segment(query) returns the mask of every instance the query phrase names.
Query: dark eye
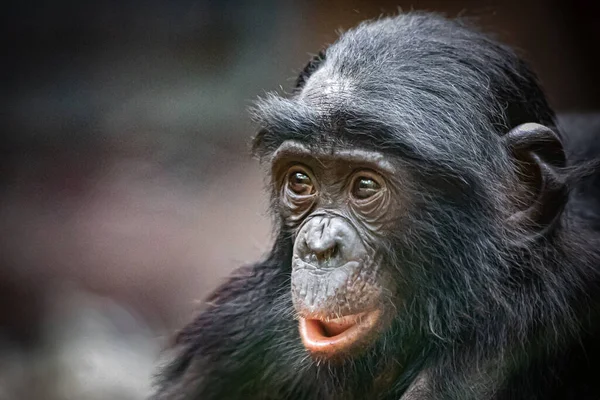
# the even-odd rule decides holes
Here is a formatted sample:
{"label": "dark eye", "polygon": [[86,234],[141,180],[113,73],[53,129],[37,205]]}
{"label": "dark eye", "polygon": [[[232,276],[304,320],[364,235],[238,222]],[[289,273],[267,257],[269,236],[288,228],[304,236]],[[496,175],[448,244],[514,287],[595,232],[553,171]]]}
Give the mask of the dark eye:
{"label": "dark eye", "polygon": [[301,171],[294,171],[289,174],[288,181],[288,186],[292,192],[296,194],[301,196],[308,195],[314,193],[314,186],[310,177],[305,173]]}
{"label": "dark eye", "polygon": [[372,178],[364,176],[359,176],[354,182],[352,190],[352,195],[356,198],[361,200],[366,199],[372,196],[378,192],[381,188],[380,184]]}

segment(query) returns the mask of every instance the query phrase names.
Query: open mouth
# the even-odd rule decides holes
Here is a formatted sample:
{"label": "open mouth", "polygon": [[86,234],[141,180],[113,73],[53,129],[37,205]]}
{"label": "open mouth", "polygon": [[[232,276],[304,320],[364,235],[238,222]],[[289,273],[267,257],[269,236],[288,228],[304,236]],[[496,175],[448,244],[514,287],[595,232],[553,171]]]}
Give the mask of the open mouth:
{"label": "open mouth", "polygon": [[304,318],[300,318],[299,327],[301,338],[305,347],[312,353],[327,357],[332,357],[349,351],[359,346],[366,344],[368,338],[378,324],[381,314],[380,310],[375,310],[328,320]]}

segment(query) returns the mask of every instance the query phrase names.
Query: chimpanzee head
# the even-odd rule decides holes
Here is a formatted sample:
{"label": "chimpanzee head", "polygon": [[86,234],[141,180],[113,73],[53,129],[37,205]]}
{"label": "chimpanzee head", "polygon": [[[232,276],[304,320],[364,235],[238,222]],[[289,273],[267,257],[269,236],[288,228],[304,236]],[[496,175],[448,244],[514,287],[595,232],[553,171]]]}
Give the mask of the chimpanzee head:
{"label": "chimpanzee head", "polygon": [[294,94],[287,99],[273,94],[259,101],[254,113],[261,129],[254,142],[255,152],[270,166],[273,208],[280,225],[280,240],[290,246],[291,294],[303,345],[314,358],[329,361],[354,359],[376,345],[382,349],[391,335],[404,344],[425,338],[437,344],[464,336],[495,310],[498,318],[508,318],[515,311],[508,287],[516,276],[514,266],[527,252],[527,244],[551,233],[564,206],[566,191],[557,171],[565,162],[560,140],[551,129],[554,116],[532,72],[513,52],[459,23],[416,13],[364,24],[346,34],[312,60],[300,76]]}

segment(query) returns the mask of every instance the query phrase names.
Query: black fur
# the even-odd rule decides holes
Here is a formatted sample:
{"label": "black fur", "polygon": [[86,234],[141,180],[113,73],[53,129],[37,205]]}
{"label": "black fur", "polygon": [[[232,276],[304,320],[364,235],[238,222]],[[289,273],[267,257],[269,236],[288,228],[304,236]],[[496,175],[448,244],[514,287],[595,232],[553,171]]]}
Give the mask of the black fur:
{"label": "black fur", "polygon": [[[261,129],[253,145],[258,156],[269,156],[284,140],[295,139],[316,147],[328,142],[378,150],[401,162],[416,180],[413,186],[404,188],[415,201],[397,232],[386,240],[387,262],[394,271],[398,287],[407,288],[406,300],[391,328],[385,332],[370,352],[340,365],[316,364],[301,346],[290,296],[292,236],[280,222],[276,201],[272,209],[280,230],[268,259],[240,271],[210,297],[202,314],[178,335],[171,361],[162,370],[155,399],[399,399],[421,371],[427,371],[428,391],[422,398],[443,399],[600,399],[600,380],[596,376],[600,358],[598,300],[600,188],[598,170],[589,162],[600,158],[600,144],[589,141],[598,125],[566,118],[559,123],[567,149],[569,166],[560,171],[573,190],[555,228],[543,235],[509,227],[505,221],[512,211],[508,183],[515,178],[515,168],[501,138],[509,129],[528,121],[556,127],[556,119],[533,72],[510,50],[462,23],[431,14],[411,13],[360,25],[327,49],[327,56],[308,66],[299,79],[298,90],[290,99],[272,95],[259,101],[253,113]],[[319,99],[319,83],[324,76],[346,82],[351,90],[317,104],[299,100],[300,95]]]}
{"label": "black fur", "polygon": [[301,72],[296,80],[295,86],[294,88],[296,92],[297,92],[303,88],[306,81],[312,74],[322,63],[325,59],[325,50],[322,50],[310,60]]}

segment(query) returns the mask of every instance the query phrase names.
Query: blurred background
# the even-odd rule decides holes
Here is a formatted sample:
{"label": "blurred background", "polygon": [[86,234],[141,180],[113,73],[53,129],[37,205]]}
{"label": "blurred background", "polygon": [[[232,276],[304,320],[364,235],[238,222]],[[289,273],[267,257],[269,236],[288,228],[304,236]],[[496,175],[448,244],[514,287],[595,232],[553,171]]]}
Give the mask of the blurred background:
{"label": "blurred background", "polygon": [[341,1],[226,0],[124,1],[12,2],[1,7],[2,51],[0,142],[0,399],[144,399],[150,389],[150,378],[160,351],[174,332],[193,317],[202,298],[236,267],[256,260],[269,249],[271,237],[260,167],[248,154],[248,143],[254,131],[246,112],[253,99],[269,90],[289,90],[297,73],[318,49],[334,41],[340,29],[347,29],[362,20],[403,10],[422,9],[478,18],[481,25],[521,51],[538,72],[557,111],[582,111],[600,108],[600,66],[594,56],[600,42],[600,5],[591,1],[526,0],[510,1]]}

